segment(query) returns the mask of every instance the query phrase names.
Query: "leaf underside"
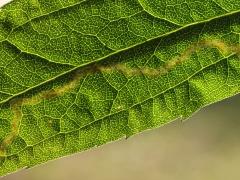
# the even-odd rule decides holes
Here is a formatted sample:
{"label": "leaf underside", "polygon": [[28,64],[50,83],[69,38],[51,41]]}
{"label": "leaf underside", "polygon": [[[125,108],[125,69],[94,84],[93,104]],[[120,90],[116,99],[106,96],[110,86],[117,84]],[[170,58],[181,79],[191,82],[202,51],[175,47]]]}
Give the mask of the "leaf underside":
{"label": "leaf underside", "polygon": [[204,106],[224,99],[239,93],[240,89],[240,0],[232,0],[116,0],[15,0],[0,10],[0,161],[0,176],[4,175],[26,167],[31,167],[49,160],[85,150],[150,129],[158,127],[178,118],[185,119]]}

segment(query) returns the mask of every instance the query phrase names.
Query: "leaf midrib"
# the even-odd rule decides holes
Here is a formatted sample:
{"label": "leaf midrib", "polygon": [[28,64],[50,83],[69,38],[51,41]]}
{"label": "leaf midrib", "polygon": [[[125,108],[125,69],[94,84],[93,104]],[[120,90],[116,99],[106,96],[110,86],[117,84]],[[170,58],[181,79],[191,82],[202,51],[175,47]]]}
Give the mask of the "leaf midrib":
{"label": "leaf midrib", "polygon": [[[103,120],[104,119],[114,115],[118,114],[122,112],[125,112],[132,108],[149,100],[152,99],[156,98],[156,97],[161,95],[172,89],[173,89],[187,81],[199,73],[208,68],[212,66],[217,64],[218,63],[228,59],[228,58],[232,57],[237,54],[235,53],[233,53],[229,55],[218,60],[213,63],[206,66],[197,71],[187,78],[178,83],[173,86],[168,88],[161,92],[140,102],[134,104],[127,108],[117,112],[111,113],[105,116],[95,120],[83,126],[73,130],[65,132],[60,132],[44,139],[35,144],[31,145],[32,146],[27,146],[18,152],[13,154],[11,154],[4,156],[6,158],[11,156],[16,155],[20,153],[29,147],[33,147],[43,142],[48,140],[49,139],[56,137],[58,135],[63,134],[67,134],[75,132],[88,127],[95,123]],[[210,104],[210,103],[208,104],[204,104],[202,107],[202,108]],[[214,103],[213,101],[212,103]]]}
{"label": "leaf midrib", "polygon": [[[40,83],[16,94],[2,101],[0,101],[0,105],[6,103],[11,100],[32,90],[45,84],[55,80],[65,75],[69,74],[78,69],[93,65],[98,62],[102,61],[112,56],[116,55],[120,53],[134,48],[145,44],[151,41],[157,40],[157,39],[165,37],[194,26],[197,25],[209,23],[212,21],[226,17],[240,13],[240,10],[236,10],[238,11],[233,11],[229,13],[228,13],[218,16],[202,21],[192,23],[185,26],[183,26],[174,30],[153,38],[147,39],[146,41],[139,43],[133,45],[119,50],[97,59],[93,61],[76,66],[70,65],[71,66],[73,66],[73,68],[47,80]],[[22,52],[23,52],[30,55],[36,56],[47,61],[57,64],[66,65],[70,66],[68,65],[70,64],[59,63],[52,61],[41,56],[37,54],[34,54],[29,52],[23,51],[17,46],[7,39],[3,41],[5,41],[9,43],[14,46]],[[86,1],[88,0],[84,0]]]}

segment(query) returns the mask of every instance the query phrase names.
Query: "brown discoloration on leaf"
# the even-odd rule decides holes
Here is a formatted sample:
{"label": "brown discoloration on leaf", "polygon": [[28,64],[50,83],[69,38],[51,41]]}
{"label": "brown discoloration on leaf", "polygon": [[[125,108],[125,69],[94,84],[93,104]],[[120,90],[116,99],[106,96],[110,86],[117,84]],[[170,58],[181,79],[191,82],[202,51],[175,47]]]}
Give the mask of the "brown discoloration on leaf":
{"label": "brown discoloration on leaf", "polygon": [[212,39],[214,40],[203,40],[199,42],[195,43],[194,43],[189,47],[180,55],[176,57],[165,63],[162,67],[158,68],[143,67],[139,68],[135,68],[127,67],[126,65],[122,64],[118,64],[111,66],[102,66],[98,67],[99,70],[105,73],[111,73],[114,71],[119,71],[129,76],[145,75],[151,77],[155,77],[167,74],[167,73],[173,69],[177,66],[180,65],[188,59],[189,59],[192,54],[204,48],[216,48],[224,55],[222,56],[227,56],[233,53],[238,54],[240,57],[240,49],[239,45],[230,45],[227,43],[220,40],[216,40]]}
{"label": "brown discoloration on leaf", "polygon": [[14,139],[18,136],[20,123],[21,122],[22,114],[21,108],[23,101],[23,99],[15,99],[10,102],[10,106],[13,113],[13,118],[11,124],[11,131],[3,140],[0,146],[0,156],[4,156],[6,154],[6,150],[8,146],[12,143]]}
{"label": "brown discoloration on leaf", "polygon": [[[22,106],[34,105],[38,104],[44,100],[47,100],[55,98],[59,96],[61,96],[75,88],[78,84],[83,74],[79,71],[77,71],[74,75],[71,80],[64,85],[60,87],[56,87],[56,88],[45,91],[40,92],[40,93],[29,98],[17,98],[10,101],[10,105],[13,115],[13,117],[11,127],[11,131],[2,141],[0,145],[0,156],[4,157],[5,155],[6,157],[6,151],[10,144],[11,145],[15,138],[18,136],[22,117],[23,116],[22,111]],[[51,121],[50,124],[52,123]]]}
{"label": "brown discoloration on leaf", "polygon": [[[32,105],[36,105],[44,100],[49,100],[61,96],[70,91],[76,88],[79,83],[81,78],[89,74],[93,74],[98,72],[111,73],[114,71],[119,71],[123,73],[128,76],[145,75],[151,77],[157,77],[162,75],[166,75],[166,74],[177,66],[180,65],[188,59],[194,53],[201,49],[206,48],[216,48],[225,56],[229,55],[233,53],[240,55],[240,47],[237,45],[230,45],[222,41],[218,40],[203,40],[193,44],[189,47],[180,55],[176,57],[165,63],[162,67],[156,68],[145,67],[137,68],[132,68],[120,63],[109,66],[105,66],[96,64],[90,66],[83,69],[76,70],[73,74],[72,78],[66,83],[62,86],[58,87],[45,91],[43,91],[29,98],[18,98],[11,100],[10,104],[13,115],[11,132],[3,140],[0,146],[0,156],[6,156],[6,151],[8,146],[12,144],[12,143],[19,133],[19,129],[22,117],[23,116],[22,111],[22,106]],[[49,124],[53,123],[50,120]]]}

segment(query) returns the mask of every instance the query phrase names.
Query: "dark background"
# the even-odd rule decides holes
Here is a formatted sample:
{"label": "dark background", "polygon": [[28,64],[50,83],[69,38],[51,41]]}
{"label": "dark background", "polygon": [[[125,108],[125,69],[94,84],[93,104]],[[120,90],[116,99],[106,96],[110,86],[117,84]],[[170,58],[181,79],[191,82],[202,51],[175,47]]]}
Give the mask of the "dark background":
{"label": "dark background", "polygon": [[211,105],[195,114],[191,118],[184,122],[176,121],[163,127],[134,136],[125,141],[125,139],[96,148],[89,151],[70,156],[41,165],[32,169],[23,170],[17,173],[1,178],[1,180],[63,180],[77,179],[88,180],[160,180],[158,179],[168,180],[240,180],[240,128],[240,95],[234,97],[218,103]]}

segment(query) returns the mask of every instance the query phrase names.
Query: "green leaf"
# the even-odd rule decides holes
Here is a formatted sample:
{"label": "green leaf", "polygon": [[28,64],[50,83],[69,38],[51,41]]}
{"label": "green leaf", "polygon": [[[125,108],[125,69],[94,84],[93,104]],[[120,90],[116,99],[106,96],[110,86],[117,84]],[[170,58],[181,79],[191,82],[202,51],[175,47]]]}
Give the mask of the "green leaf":
{"label": "green leaf", "polygon": [[0,175],[4,175],[26,167],[31,167],[49,160],[89,149],[93,147],[163,125],[178,118],[185,119],[204,106],[234,95],[240,92],[240,0],[170,0],[67,0],[15,0],[9,4],[3,7],[0,12],[0,158]]}

